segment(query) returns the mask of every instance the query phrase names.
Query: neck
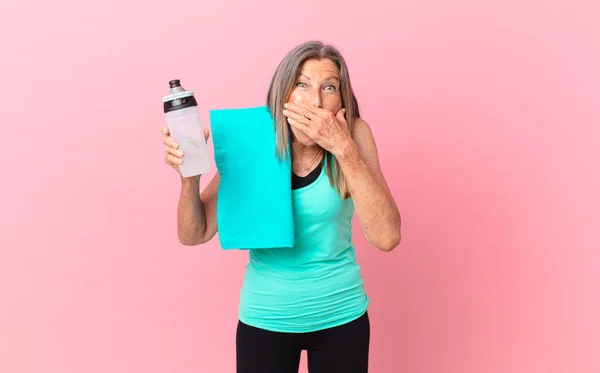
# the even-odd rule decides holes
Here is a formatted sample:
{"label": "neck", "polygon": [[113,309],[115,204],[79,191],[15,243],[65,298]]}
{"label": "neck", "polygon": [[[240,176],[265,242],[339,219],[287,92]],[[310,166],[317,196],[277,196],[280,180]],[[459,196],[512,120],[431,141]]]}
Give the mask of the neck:
{"label": "neck", "polygon": [[315,144],[308,146],[301,143],[297,139],[292,139],[292,149],[293,153],[299,157],[310,157],[318,154],[322,152],[322,148]]}
{"label": "neck", "polygon": [[322,159],[323,153],[323,149],[316,144],[308,146],[302,144],[295,139],[292,139],[292,163],[293,172],[299,176],[303,176],[314,169]]}

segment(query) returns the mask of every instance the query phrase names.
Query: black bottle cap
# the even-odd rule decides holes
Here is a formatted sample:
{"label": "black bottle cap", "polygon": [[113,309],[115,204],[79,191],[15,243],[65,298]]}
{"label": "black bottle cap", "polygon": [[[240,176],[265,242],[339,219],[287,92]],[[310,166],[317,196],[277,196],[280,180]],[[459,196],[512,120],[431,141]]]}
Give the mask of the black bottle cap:
{"label": "black bottle cap", "polygon": [[164,102],[163,105],[164,113],[165,113],[185,108],[193,106],[197,106],[197,101],[193,95],[186,96],[177,98]]}
{"label": "black bottle cap", "polygon": [[169,81],[170,88],[180,87],[180,80],[178,79],[174,80]]}

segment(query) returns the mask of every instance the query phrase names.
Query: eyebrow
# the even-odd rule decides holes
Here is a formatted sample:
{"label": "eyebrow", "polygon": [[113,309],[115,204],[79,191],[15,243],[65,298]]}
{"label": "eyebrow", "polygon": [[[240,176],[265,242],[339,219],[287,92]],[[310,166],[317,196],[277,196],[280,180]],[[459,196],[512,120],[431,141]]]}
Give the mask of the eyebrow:
{"label": "eyebrow", "polygon": [[[338,77],[334,75],[330,76],[323,80],[326,81],[335,80],[339,82],[339,77]],[[303,74],[299,75],[309,81],[311,80],[310,77],[307,76]]]}

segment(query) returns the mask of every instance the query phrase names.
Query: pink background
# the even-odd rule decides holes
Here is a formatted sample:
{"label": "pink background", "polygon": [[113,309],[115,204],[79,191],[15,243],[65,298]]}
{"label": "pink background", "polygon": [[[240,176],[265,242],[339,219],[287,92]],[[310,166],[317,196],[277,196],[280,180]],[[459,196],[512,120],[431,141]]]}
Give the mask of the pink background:
{"label": "pink background", "polygon": [[221,251],[216,240],[205,247],[182,247],[177,241],[175,216],[180,180],[163,162],[161,95],[167,94],[169,79],[180,78],[185,87],[195,90],[207,124],[209,108],[263,105],[271,73],[287,50],[306,39],[318,38],[336,44],[347,58],[364,117],[372,126],[379,146],[381,163],[403,215],[403,243],[391,255],[376,251],[356,230],[357,251],[372,301],[372,372],[600,372],[600,259],[598,238],[600,173],[600,9],[597,1],[564,0],[546,1],[370,1],[359,6],[340,1],[267,2],[263,1],[114,1],[6,1],[0,10],[2,147],[0,265],[0,371],[8,373],[235,372],[234,345],[238,295],[247,253]]}

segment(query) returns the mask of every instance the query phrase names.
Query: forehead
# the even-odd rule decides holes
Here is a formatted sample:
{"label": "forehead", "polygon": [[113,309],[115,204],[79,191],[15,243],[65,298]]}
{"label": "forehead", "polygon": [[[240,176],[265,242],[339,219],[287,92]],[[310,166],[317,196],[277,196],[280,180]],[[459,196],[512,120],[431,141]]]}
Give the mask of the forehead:
{"label": "forehead", "polygon": [[329,59],[320,59],[322,60],[314,59],[309,59],[302,64],[301,71],[302,74],[324,74],[338,76],[339,74],[339,70],[335,62]]}

